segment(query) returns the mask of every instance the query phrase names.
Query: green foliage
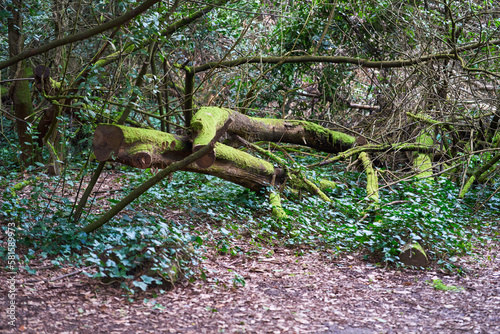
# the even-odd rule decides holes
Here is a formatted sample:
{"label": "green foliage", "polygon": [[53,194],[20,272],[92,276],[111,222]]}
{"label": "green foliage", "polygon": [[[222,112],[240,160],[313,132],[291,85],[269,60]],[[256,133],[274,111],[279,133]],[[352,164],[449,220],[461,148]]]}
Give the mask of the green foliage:
{"label": "green foliage", "polygon": [[[374,212],[369,222],[358,225],[357,238],[371,253],[382,255],[382,261],[397,262],[399,250],[407,241],[417,241],[422,245],[431,259],[447,259],[457,254],[466,254],[470,252],[479,224],[472,216],[469,208],[455,199],[459,189],[449,181],[442,179],[436,183],[422,182],[400,183],[389,191],[384,192],[380,211]],[[390,203],[399,201],[405,201],[394,205]]]}
{"label": "green foliage", "polygon": [[[184,225],[158,217],[137,213],[132,218],[126,215],[117,221],[107,225],[94,234],[75,233],[78,228],[69,219],[73,204],[68,198],[56,196],[46,197],[47,180],[40,182],[22,181],[30,187],[28,196],[19,196],[20,189],[13,184],[9,186],[5,179],[0,179],[2,187],[2,205],[0,214],[2,222],[15,222],[17,227],[15,231],[17,246],[27,250],[19,259],[21,265],[26,266],[27,271],[34,272],[28,267],[37,258],[51,258],[52,264],[57,266],[69,263],[78,266],[91,266],[96,268],[91,277],[102,278],[107,282],[119,281],[131,294],[135,292],[134,287],[144,290],[151,284],[163,284],[172,285],[183,276],[188,277],[194,274],[192,268],[196,265],[199,258],[197,248],[204,243],[190,233]],[[75,186],[72,182],[73,175],[66,175],[67,179],[53,178],[65,182],[67,186]],[[4,259],[7,255],[6,245],[0,244],[0,258]],[[82,224],[97,218],[90,214]],[[6,231],[7,224],[2,224],[2,230]],[[61,184],[51,182],[52,186]]]}
{"label": "green foliage", "polygon": [[[118,226],[108,227],[95,236],[92,244],[87,243],[88,252],[85,257],[86,263],[95,263],[98,267],[97,272],[90,276],[102,279],[107,282],[122,282],[122,287],[126,288],[129,292],[134,293],[134,286],[144,290],[151,284],[161,285],[166,284],[173,285],[183,275],[187,277],[193,275],[192,266],[198,263],[196,252],[191,243],[192,237],[182,226],[171,222],[166,222],[161,219],[139,214],[132,218],[125,216],[118,222]],[[131,284],[127,284],[124,280],[131,280]]]}
{"label": "green foliage", "polygon": [[[498,3],[493,0],[465,4],[458,1],[446,2],[452,17],[457,24],[454,31],[443,2],[428,8],[420,1],[395,2],[388,0],[351,1],[334,4],[325,0],[277,2],[246,0],[227,3],[202,18],[166,37],[156,36],[172,21],[187,17],[200,9],[200,2],[182,2],[167,20],[170,2],[163,2],[129,22],[110,39],[104,57],[117,51],[121,59],[106,65],[91,65],[87,77],[76,87],[65,90],[103,46],[105,33],[31,59],[33,64],[51,64],[52,77],[62,84],[61,94],[75,94],[72,98],[60,97],[59,103],[70,103],[76,113],[60,115],[58,131],[65,168],[61,177],[51,178],[33,173],[44,165],[40,163],[28,170],[26,176],[19,175],[19,145],[14,122],[2,115],[0,121],[0,217],[2,231],[6,230],[5,223],[15,222],[20,262],[28,270],[35,258],[50,259],[55,266],[71,263],[80,266],[93,266],[91,276],[109,282],[119,282],[131,293],[151,286],[175,282],[181,275],[194,277],[193,269],[202,258],[200,250],[210,247],[220,256],[253,256],[262,244],[296,248],[299,256],[305,249],[341,252],[361,252],[374,261],[398,264],[399,249],[408,241],[416,241],[424,247],[430,259],[447,269],[455,269],[456,256],[473,252],[475,244],[487,237],[500,238],[497,216],[500,209],[499,183],[494,175],[486,186],[472,189],[463,201],[457,201],[457,185],[443,179],[432,182],[413,180],[382,189],[380,208],[372,209],[366,198],[364,174],[345,172],[345,165],[335,165],[313,171],[301,168],[304,175],[317,182],[323,179],[335,181],[339,186],[325,191],[333,203],[328,203],[310,194],[285,189],[281,195],[283,207],[289,218],[275,219],[267,197],[213,177],[182,172],[154,187],[129,206],[121,215],[94,234],[74,233],[79,229],[70,220],[74,205],[72,197],[88,167],[82,163],[90,153],[92,132],[98,122],[112,122],[130,105],[133,109],[128,121],[158,128],[159,121],[139,112],[157,113],[161,102],[154,99],[157,92],[170,93],[169,120],[183,122],[176,115],[184,97],[176,86],[183,81],[184,73],[175,64],[200,65],[209,61],[228,60],[246,56],[299,55],[335,55],[387,60],[453,48],[455,44],[484,42],[497,38],[500,19],[485,14]],[[195,97],[201,104],[204,95],[217,94],[223,104],[243,106],[246,96],[256,98],[251,107],[260,107],[248,114],[271,114],[270,109],[290,118],[324,118],[363,130],[364,125],[358,114],[337,108],[338,100],[375,102],[375,95],[384,88],[404,94],[387,96],[396,102],[412,107],[421,103],[409,97],[422,95],[426,91],[424,66],[414,67],[415,75],[388,71],[387,77],[401,79],[391,87],[384,74],[344,64],[287,64],[281,65],[247,64],[235,69],[220,69],[197,76]],[[84,8],[73,2],[59,11],[64,35],[77,33],[118,16],[137,5],[136,1],[99,0]],[[35,48],[58,37],[52,2],[25,0],[21,10],[26,49]],[[496,71],[495,45],[460,55],[469,68]],[[151,177],[151,170],[141,171],[118,165],[117,172],[123,174],[124,194]],[[144,61],[156,60],[157,72],[154,76],[149,68],[142,87],[134,86]],[[7,25],[0,26],[0,60],[8,59]],[[477,119],[482,111],[448,104],[444,111],[450,110]],[[470,158],[470,170],[483,165],[493,153],[487,152]],[[34,94],[37,122],[42,108],[52,102]],[[245,279],[236,272],[228,285],[245,286]],[[155,56],[151,59],[146,47],[153,40],[158,42]],[[313,159],[294,155],[298,165],[317,162]],[[251,246],[247,254],[237,244],[244,237]],[[1,7],[0,16],[4,22],[11,16],[7,9]],[[447,68],[460,72],[459,62],[449,61]],[[415,94],[405,88],[405,83],[415,83]],[[5,243],[0,245],[0,258],[6,259]],[[97,218],[88,213],[81,224],[85,224]],[[27,181],[27,192],[15,186]],[[41,161],[47,161],[48,151],[44,148]],[[111,205],[120,200],[118,196],[107,200]],[[28,131],[36,138],[34,122]],[[450,90],[460,86],[451,79]],[[142,46],[133,52],[126,45]],[[2,98],[6,95],[7,87],[2,85]],[[172,213],[180,222],[167,218]],[[308,87],[318,91],[310,94]],[[452,141],[443,135],[442,141]]]}
{"label": "green foliage", "polygon": [[445,285],[442,281],[441,279],[435,279],[431,281],[425,281],[430,285],[436,290],[446,291],[459,292],[464,290],[464,288],[451,285]]}
{"label": "green foliage", "polygon": [[15,123],[11,120],[7,120],[4,116],[0,116],[0,175],[5,176],[11,173],[15,173],[19,167],[19,157],[13,153],[20,151],[19,148],[19,143],[16,131],[14,131]]}
{"label": "green foliage", "polygon": [[[234,273],[234,276],[232,280],[232,285],[235,289],[239,287],[240,286],[245,288],[246,282],[243,276],[239,275],[238,273]],[[228,269],[231,271],[233,270]]]}
{"label": "green foliage", "polygon": [[[475,190],[470,196],[491,200],[476,220],[467,199],[463,203],[456,200],[458,189],[452,182],[443,179],[433,182],[417,180],[400,184],[381,190],[381,208],[369,212],[370,204],[362,199],[366,197],[364,174],[346,172],[340,164],[314,171],[302,170],[312,180],[328,179],[336,182],[338,186],[325,192],[333,200],[331,204],[313,196],[286,191],[282,195],[284,209],[290,218],[278,220],[272,217],[268,198],[211,176],[181,172],[175,174],[171,181],[165,180],[138,199],[122,215],[93,234],[75,233],[75,226],[68,218],[74,204],[67,198],[53,193],[48,198],[46,190],[49,181],[43,174],[41,182],[30,179],[12,184],[5,177],[0,179],[2,191],[2,221],[13,221],[17,223],[16,240],[25,250],[18,260],[31,272],[30,265],[38,258],[48,258],[57,266],[69,263],[79,266],[92,266],[91,276],[107,282],[118,282],[131,294],[153,285],[174,284],[181,276],[195,278],[195,267],[202,261],[201,250],[211,246],[222,256],[245,256],[244,252],[237,244],[238,239],[245,238],[250,243],[249,257],[264,244],[312,250],[332,250],[336,253],[359,251],[372,260],[398,264],[399,249],[408,241],[418,241],[425,249],[430,259],[447,269],[461,271],[453,265],[457,255],[472,254],[474,245],[490,231],[498,237],[498,224],[491,221],[488,232],[480,232],[479,217],[492,217],[492,210],[497,210],[500,199],[494,191]],[[134,188],[152,175],[150,171],[139,171],[121,166],[122,183]],[[51,186],[76,187],[73,173],[50,179]],[[229,286],[237,287],[245,285],[245,279],[235,272]],[[180,212],[183,223],[165,218],[165,212]],[[314,159],[294,156],[299,164],[311,163]],[[0,245],[0,257],[5,258],[7,249]],[[20,196],[24,186],[29,188],[28,196]],[[88,215],[82,225],[96,218],[92,215]]]}
{"label": "green foliage", "polygon": [[[291,247],[308,246],[314,249],[333,249],[339,252],[360,250],[373,260],[398,264],[399,249],[409,240],[418,241],[424,248],[431,259],[448,268],[453,268],[452,258],[458,255],[471,253],[473,244],[478,241],[480,227],[469,206],[456,200],[458,189],[449,181],[441,179],[434,183],[415,181],[403,183],[381,191],[381,208],[376,211],[364,212],[370,205],[362,200],[366,195],[364,188],[363,174],[345,172],[338,169],[335,173],[335,180],[340,185],[332,190],[326,190],[328,196],[333,199],[333,203],[327,203],[316,197],[304,193],[301,198],[290,192],[285,192],[283,206],[290,219],[277,220],[271,216],[267,198],[213,177],[186,173],[177,173],[172,181],[143,198],[145,203],[154,198],[191,214],[191,218],[212,221],[211,226],[204,232],[207,238],[216,237],[215,246],[220,254],[234,255],[239,252],[233,245],[233,240],[239,235],[250,235],[256,241]],[[306,172],[311,179],[332,179],[331,171]]]}

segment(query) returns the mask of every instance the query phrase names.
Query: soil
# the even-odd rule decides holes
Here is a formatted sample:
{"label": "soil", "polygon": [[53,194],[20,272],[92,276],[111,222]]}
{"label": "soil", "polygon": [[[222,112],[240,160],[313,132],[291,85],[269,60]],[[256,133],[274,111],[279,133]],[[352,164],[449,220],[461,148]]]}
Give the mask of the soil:
{"label": "soil", "polygon": [[[420,270],[384,268],[362,261],[358,254],[335,259],[328,253],[307,252],[299,257],[296,250],[282,249],[268,249],[255,256],[232,256],[208,253],[203,265],[207,274],[206,280],[180,282],[171,290],[161,293],[159,288],[137,295],[132,302],[116,284],[104,284],[88,277],[72,268],[39,269],[36,276],[20,272],[16,277],[16,326],[9,326],[6,311],[8,304],[6,280],[10,277],[7,273],[1,273],[0,332],[5,333],[23,332],[28,333],[296,333],[337,333],[354,334],[377,333],[500,333],[500,260],[498,243],[481,250],[482,256],[474,258],[461,258],[460,263],[468,272],[464,275],[449,275],[437,269]],[[456,291],[437,290],[428,282],[440,278],[444,284],[456,286]],[[235,271],[245,278],[245,287],[232,285]],[[248,248],[248,243],[243,240],[239,246],[243,249]]]}

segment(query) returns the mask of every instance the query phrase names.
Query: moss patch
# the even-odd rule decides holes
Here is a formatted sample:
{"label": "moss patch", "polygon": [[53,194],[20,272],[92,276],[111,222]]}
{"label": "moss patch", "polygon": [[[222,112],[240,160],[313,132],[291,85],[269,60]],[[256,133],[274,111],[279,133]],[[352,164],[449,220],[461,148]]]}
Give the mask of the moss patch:
{"label": "moss patch", "polygon": [[[414,167],[418,170],[423,172],[417,174],[417,178],[426,178],[431,177],[433,173],[432,170],[432,159],[430,154],[419,153],[417,152],[414,159]],[[416,142],[418,144],[422,144],[432,146],[433,144],[433,139],[427,132],[423,132],[417,137]]]}
{"label": "moss patch", "polygon": [[192,131],[196,134],[193,140],[193,146],[199,146],[208,144],[213,139],[215,135],[217,130],[224,125],[230,114],[230,111],[227,109],[215,107],[202,107],[193,117],[190,125]]}
{"label": "moss patch", "polygon": [[378,179],[377,175],[372,166],[372,164],[366,152],[363,152],[358,156],[361,161],[367,177],[367,187],[366,187],[368,198],[369,198],[376,203],[380,202],[379,201],[378,184]]}
{"label": "moss patch", "polygon": [[279,218],[286,218],[288,217],[281,204],[281,200],[279,194],[274,192],[269,193],[269,198],[272,209],[272,213],[274,217]]}
{"label": "moss patch", "polygon": [[225,145],[217,143],[215,149],[217,159],[221,159],[231,161],[235,163],[239,167],[244,169],[248,169],[248,168],[260,171],[264,170],[269,175],[273,175],[275,171],[274,166],[270,163],[264,160],[255,157],[247,153]]}
{"label": "moss patch", "polygon": [[334,143],[341,142],[350,145],[354,145],[356,138],[352,136],[325,128],[315,123],[310,122],[306,121],[293,121],[292,119],[291,123],[297,125],[301,125],[306,131],[318,134],[322,134],[327,137],[331,139],[333,145]]}
{"label": "moss patch", "polygon": [[440,279],[436,279],[431,281],[426,281],[436,290],[446,291],[450,291],[457,292],[462,291],[465,289],[463,287],[459,287],[451,285],[445,285]]}
{"label": "moss patch", "polygon": [[330,189],[335,189],[337,185],[335,182],[327,180],[322,179],[319,183],[319,187],[321,190]]}
{"label": "moss patch", "polygon": [[114,125],[122,130],[124,137],[124,144],[129,145],[136,144],[132,150],[131,148],[130,154],[135,154],[139,152],[150,151],[154,150],[157,147],[162,147],[162,152],[169,151],[180,151],[185,149],[185,144],[181,141],[177,139],[174,135],[159,131],[147,129],[136,128],[119,125]]}

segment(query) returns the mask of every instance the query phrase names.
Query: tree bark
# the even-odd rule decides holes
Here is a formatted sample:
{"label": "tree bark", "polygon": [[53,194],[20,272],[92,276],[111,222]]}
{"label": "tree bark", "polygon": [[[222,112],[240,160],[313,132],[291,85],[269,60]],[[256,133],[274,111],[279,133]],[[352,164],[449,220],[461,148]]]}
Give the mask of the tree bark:
{"label": "tree bark", "polygon": [[[231,118],[235,121],[229,126],[228,133],[237,135],[251,142],[256,141],[264,141],[297,144],[313,148],[322,151],[330,153],[336,153],[344,151],[352,147],[356,140],[353,136],[330,130],[311,122],[296,120],[273,119],[250,117],[229,109],[214,107],[202,107],[193,117],[191,124],[191,129],[193,133],[193,150],[196,151],[198,147],[204,146],[213,136],[217,129],[221,127],[227,118]],[[215,160],[215,155],[212,154],[197,162],[200,167],[209,167]]]}
{"label": "tree bark", "polygon": [[[13,81],[9,92],[13,105],[14,114],[16,118],[16,128],[18,136],[19,147],[21,152],[20,159],[25,168],[33,162],[33,151],[32,138],[28,131],[28,126],[29,118],[33,115],[33,110],[29,82],[25,80]],[[22,31],[23,22],[21,12],[22,4],[22,0],[15,0],[9,7],[12,16],[8,20],[8,32],[9,54],[12,57],[22,52],[24,45],[24,39]],[[11,77],[14,79],[27,78],[26,65],[24,61],[17,64],[13,64],[10,69]]]}
{"label": "tree bark", "polygon": [[[16,117],[16,128],[18,136],[18,140],[21,153],[20,159],[25,168],[34,162],[33,144],[31,135],[28,131],[28,125],[33,112],[33,110],[30,89],[28,81],[14,81],[11,87],[10,93],[13,104],[14,113]],[[19,68],[14,78],[26,78],[25,62],[19,63]]]}
{"label": "tree bark", "polygon": [[[96,158],[100,161],[116,161],[134,167],[143,169],[153,167],[164,169],[173,163],[183,159],[192,153],[192,145],[188,137],[169,134],[160,131],[134,128],[116,125],[99,125],[95,132],[93,146]],[[195,162],[186,166],[181,170],[216,176],[255,191],[261,191],[265,188],[274,185],[278,186],[284,183],[286,176],[283,170],[275,167],[270,163],[246,153],[217,142],[215,146],[215,162],[209,167],[204,169]]]}

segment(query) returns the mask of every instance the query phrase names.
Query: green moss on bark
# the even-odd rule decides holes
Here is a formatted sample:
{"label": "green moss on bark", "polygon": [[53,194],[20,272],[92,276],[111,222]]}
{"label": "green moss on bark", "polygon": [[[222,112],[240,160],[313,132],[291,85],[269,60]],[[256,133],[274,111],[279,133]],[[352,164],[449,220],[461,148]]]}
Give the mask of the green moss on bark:
{"label": "green moss on bark", "polygon": [[227,109],[215,107],[202,107],[193,117],[190,125],[192,130],[195,135],[193,141],[193,146],[195,147],[205,145],[210,142],[215,135],[216,131],[221,127],[222,127],[230,115],[230,111]]}
{"label": "green moss on bark", "polygon": [[244,169],[250,169],[262,171],[263,170],[269,175],[273,175],[275,171],[274,166],[270,163],[264,160],[255,157],[247,153],[231,147],[218,143],[216,143],[215,150],[217,159],[232,161],[237,166]]}
{"label": "green moss on bark", "polygon": [[330,189],[335,189],[337,185],[335,182],[327,180],[322,179],[319,183],[319,187],[321,190]]}
{"label": "green moss on bark", "polygon": [[281,199],[279,194],[275,192],[271,192],[269,195],[269,198],[272,209],[272,212],[273,216],[280,219],[288,217],[281,204]]}
{"label": "green moss on bark", "polygon": [[318,134],[322,134],[327,137],[331,139],[333,144],[340,142],[351,145],[355,145],[354,144],[356,140],[355,137],[339,132],[331,130],[312,122],[292,120],[291,122],[292,124],[301,125],[306,131]]}
{"label": "green moss on bark", "polygon": [[363,152],[358,156],[361,161],[365,172],[367,177],[367,187],[366,187],[368,198],[372,200],[373,202],[377,203],[379,202],[378,183],[378,178],[375,170],[373,169],[371,161],[368,156],[367,152]]}
{"label": "green moss on bark", "polygon": [[146,129],[137,128],[118,125],[113,125],[120,128],[124,135],[124,144],[128,145],[142,143],[138,145],[135,145],[133,151],[129,152],[132,154],[142,151],[149,151],[156,147],[162,147],[166,151],[180,151],[185,149],[185,144],[174,135],[158,131],[153,131]]}
{"label": "green moss on bark", "polygon": [[[433,173],[432,170],[432,158],[431,154],[428,154],[417,152],[416,151],[414,159],[414,166],[417,170],[422,172],[417,174],[417,178],[427,178],[431,177]],[[422,131],[416,140],[416,143],[431,146],[433,145],[433,139],[426,131]]]}

